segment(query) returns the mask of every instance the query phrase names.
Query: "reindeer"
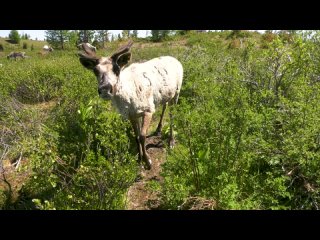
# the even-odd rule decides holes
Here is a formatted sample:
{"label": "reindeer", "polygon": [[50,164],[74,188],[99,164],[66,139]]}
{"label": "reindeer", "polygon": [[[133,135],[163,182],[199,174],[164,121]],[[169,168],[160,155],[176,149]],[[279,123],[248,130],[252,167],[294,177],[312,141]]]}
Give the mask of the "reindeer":
{"label": "reindeer", "polygon": [[8,56],[7,54],[7,59],[14,58],[16,61],[18,57],[20,57],[24,59],[26,56],[25,57],[25,52],[11,52]]}
{"label": "reindeer", "polygon": [[[107,100],[111,100],[113,104],[119,112],[125,119],[129,119],[133,127],[139,152],[139,162],[144,161],[147,169],[151,169],[152,162],[146,150],[146,138],[148,129],[153,115],[157,106],[162,105],[162,114],[158,125],[155,134],[161,137],[162,123],[167,104],[171,105],[177,103],[182,84],[183,74],[183,68],[180,62],[176,59],[170,56],[164,56],[152,59],[143,63],[134,63],[127,67],[127,65],[131,58],[130,50],[133,43],[131,41],[125,46],[121,48],[109,57],[98,57],[94,51],[85,43],[81,44],[82,52],[79,53],[79,59],[82,65],[86,68],[93,71],[98,81],[98,93],[101,98]],[[172,114],[170,111],[170,129],[169,144],[171,148],[175,143],[173,132]]]}
{"label": "reindeer", "polygon": [[49,45],[44,45],[43,49],[41,49],[45,52],[52,52],[53,50],[53,48],[48,46]]}

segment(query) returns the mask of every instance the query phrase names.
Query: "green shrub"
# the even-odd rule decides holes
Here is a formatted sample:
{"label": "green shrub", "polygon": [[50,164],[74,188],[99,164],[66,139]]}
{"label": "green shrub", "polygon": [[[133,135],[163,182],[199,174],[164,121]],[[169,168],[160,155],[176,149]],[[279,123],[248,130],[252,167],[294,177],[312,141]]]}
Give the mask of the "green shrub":
{"label": "green shrub", "polygon": [[314,150],[319,146],[318,135],[319,107],[315,107],[318,97],[319,88],[309,85],[306,75],[313,71],[308,63],[311,56],[306,53],[309,46],[298,40],[291,46],[287,46],[279,39],[273,41],[268,49],[258,56],[250,44],[244,49],[242,55],[235,52],[231,56],[226,53],[219,54],[217,48],[193,48],[184,60],[185,76],[180,101],[175,112],[175,123],[179,145],[170,154],[163,171],[165,181],[162,187],[164,205],[171,209],[176,209],[190,197],[197,196],[217,200],[217,209],[317,209],[319,199],[317,195],[318,191],[316,187],[319,181],[312,172],[318,172],[317,162],[319,152]]}

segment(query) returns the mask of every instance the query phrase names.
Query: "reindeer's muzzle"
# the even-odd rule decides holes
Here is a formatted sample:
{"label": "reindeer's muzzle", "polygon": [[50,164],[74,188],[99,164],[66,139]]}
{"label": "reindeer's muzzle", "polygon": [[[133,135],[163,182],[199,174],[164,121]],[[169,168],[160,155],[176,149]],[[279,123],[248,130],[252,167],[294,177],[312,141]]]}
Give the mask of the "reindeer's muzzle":
{"label": "reindeer's muzzle", "polygon": [[113,88],[111,84],[105,84],[98,87],[98,92],[100,97],[106,99],[108,99],[113,96]]}

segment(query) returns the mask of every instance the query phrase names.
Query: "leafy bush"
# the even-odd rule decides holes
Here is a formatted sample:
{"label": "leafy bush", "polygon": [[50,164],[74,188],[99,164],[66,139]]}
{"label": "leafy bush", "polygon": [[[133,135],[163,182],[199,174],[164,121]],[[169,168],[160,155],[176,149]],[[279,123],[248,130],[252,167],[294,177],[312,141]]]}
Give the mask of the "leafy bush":
{"label": "leafy bush", "polygon": [[50,128],[44,128],[42,136],[37,140],[37,144],[31,156],[32,160],[33,176],[24,186],[21,191],[21,195],[25,196],[24,202],[32,201],[34,205],[33,208],[48,209],[120,209],[125,207],[125,193],[136,177],[137,166],[135,156],[130,153],[130,140],[127,135],[128,122],[123,122],[118,114],[108,112],[102,104],[97,100],[81,106],[74,117],[76,125],[71,130],[68,125],[59,125],[56,131]]}
{"label": "leafy bush", "polygon": [[209,48],[194,48],[184,60],[185,76],[180,102],[175,113],[175,122],[179,145],[170,155],[164,167],[163,201],[167,208],[176,209],[191,196],[200,196],[218,201],[216,208],[233,209],[318,209],[317,186],[319,179],[310,173],[319,171],[317,165],[318,153],[318,134],[319,108],[314,105],[318,100],[318,87],[310,86],[307,75],[313,71],[308,63],[311,56],[306,54],[311,46],[298,39],[292,46],[285,45],[279,38],[272,42],[269,49],[261,52],[258,58],[250,43],[241,54],[234,52],[232,56],[227,53],[219,54],[217,48],[212,49],[209,54]]}

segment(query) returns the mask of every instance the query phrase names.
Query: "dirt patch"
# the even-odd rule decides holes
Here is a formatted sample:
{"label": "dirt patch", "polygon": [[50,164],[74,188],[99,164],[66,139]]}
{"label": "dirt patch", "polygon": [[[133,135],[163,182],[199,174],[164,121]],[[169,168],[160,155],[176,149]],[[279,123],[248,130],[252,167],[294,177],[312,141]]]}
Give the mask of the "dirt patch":
{"label": "dirt patch", "polygon": [[217,205],[216,201],[211,199],[208,199],[200,197],[190,197],[185,200],[185,202],[178,208],[181,210],[212,210],[216,209]]}
{"label": "dirt patch", "polygon": [[158,181],[162,183],[163,179],[160,175],[161,169],[161,164],[165,161],[166,157],[166,151],[164,147],[162,142],[161,137],[154,136],[147,138],[147,143],[146,147],[149,154],[152,160],[153,165],[151,170],[141,170],[141,178],[136,182],[128,189],[127,196],[127,210],[152,210],[157,209],[160,205],[159,196],[157,196],[157,193],[153,192],[147,188],[147,183],[151,181]]}
{"label": "dirt patch", "polygon": [[22,158],[17,162],[13,162],[9,160],[3,160],[3,164],[1,169],[0,167],[0,192],[3,192],[6,196],[6,205],[10,206],[9,205],[16,201],[19,196],[19,191],[23,185],[23,183],[27,180],[30,175],[31,171],[25,167],[28,161],[26,158]]}

